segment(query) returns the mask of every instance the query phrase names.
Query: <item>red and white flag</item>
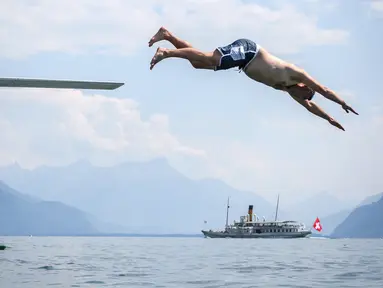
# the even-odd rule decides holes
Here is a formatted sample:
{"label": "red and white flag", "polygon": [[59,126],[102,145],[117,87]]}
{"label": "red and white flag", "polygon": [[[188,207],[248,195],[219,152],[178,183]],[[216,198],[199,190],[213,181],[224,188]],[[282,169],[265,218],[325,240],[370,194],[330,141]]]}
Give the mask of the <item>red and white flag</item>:
{"label": "red and white flag", "polygon": [[322,226],[318,217],[317,217],[313,225],[313,228],[319,232],[321,232],[322,228]]}

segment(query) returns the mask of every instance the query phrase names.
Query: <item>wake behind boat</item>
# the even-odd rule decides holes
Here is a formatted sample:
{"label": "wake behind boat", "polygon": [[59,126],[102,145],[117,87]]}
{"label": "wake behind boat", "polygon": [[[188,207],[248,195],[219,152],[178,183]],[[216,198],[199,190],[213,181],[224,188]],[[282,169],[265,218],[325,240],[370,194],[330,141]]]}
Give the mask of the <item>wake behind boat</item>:
{"label": "wake behind boat", "polygon": [[248,214],[240,217],[240,221],[238,222],[234,221],[234,223],[228,226],[229,199],[228,199],[226,223],[226,226],[224,230],[202,230],[202,232],[206,238],[278,238],[305,238],[312,234],[311,230],[307,229],[304,224],[296,221],[286,220],[288,221],[277,221],[277,218],[279,199],[278,195],[277,209],[274,221],[266,221],[264,218],[263,221],[259,221],[257,215],[253,214],[253,205],[249,205]]}

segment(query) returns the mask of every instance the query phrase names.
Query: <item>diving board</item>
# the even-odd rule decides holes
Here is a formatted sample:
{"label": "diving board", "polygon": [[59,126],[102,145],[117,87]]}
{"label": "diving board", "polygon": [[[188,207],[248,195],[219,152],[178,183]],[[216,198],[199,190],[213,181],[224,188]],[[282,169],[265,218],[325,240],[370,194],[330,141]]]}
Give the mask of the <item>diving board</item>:
{"label": "diving board", "polygon": [[39,79],[17,78],[0,78],[0,87],[28,88],[46,88],[69,89],[78,89],[101,90],[114,90],[124,85],[124,83],[108,82],[86,81],[61,80]]}

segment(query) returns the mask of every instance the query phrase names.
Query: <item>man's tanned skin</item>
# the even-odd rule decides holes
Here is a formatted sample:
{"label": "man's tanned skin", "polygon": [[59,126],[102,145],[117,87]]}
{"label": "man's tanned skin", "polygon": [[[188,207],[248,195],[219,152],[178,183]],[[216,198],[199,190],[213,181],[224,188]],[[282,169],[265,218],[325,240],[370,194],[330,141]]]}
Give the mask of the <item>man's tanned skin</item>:
{"label": "man's tanned skin", "polygon": [[225,47],[220,47],[210,52],[203,52],[197,49],[193,48],[191,44],[177,37],[165,28],[161,27],[155,35],[149,40],[149,48],[155,43],[163,40],[167,40],[174,45],[176,49],[158,48],[150,64],[151,71],[155,65],[166,58],[182,58],[188,60],[194,68],[199,69],[219,70],[240,67],[248,77],[258,82],[266,85],[275,89],[287,92],[291,97],[312,113],[326,120],[334,126],[344,131],[345,129],[334,119],[325,112],[315,103],[311,100],[316,91],[326,98],[338,104],[348,113],[350,111],[357,115],[360,115],[352,108],[332,90],[324,86],[314,79],[304,70],[273,55],[266,50],[250,40],[246,39],[240,39]]}

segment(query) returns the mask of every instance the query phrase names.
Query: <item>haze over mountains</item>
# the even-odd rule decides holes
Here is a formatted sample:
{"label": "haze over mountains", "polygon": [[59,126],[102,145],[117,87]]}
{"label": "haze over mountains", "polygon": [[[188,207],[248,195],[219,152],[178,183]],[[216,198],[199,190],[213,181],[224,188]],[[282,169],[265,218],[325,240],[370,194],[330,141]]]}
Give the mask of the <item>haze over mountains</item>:
{"label": "haze over mountains", "polygon": [[351,212],[344,222],[337,226],[331,236],[337,238],[335,237],[354,238],[383,238],[383,225],[381,225],[383,221],[383,199],[382,194],[378,194],[374,199],[367,199],[370,200],[375,200],[380,197],[380,199],[369,204],[363,205],[364,203]]}
{"label": "haze over mountains", "polygon": [[126,227],[128,231],[135,233],[198,233],[204,226],[204,220],[208,221],[208,226],[222,227],[225,222],[227,197],[231,195],[231,202],[230,219],[236,218],[247,213],[248,204],[253,204],[255,211],[259,216],[274,217],[275,207],[253,192],[239,191],[218,180],[210,179],[195,181],[184,176],[168,165],[167,161],[162,158],[144,163],[125,163],[111,167],[96,167],[85,161],[80,161],[65,167],[41,167],[34,170],[26,170],[16,165],[0,168],[0,178],[15,189],[41,198],[45,200],[60,201],[66,204],[71,205],[94,215],[99,219]]}
{"label": "haze over mountains", "polygon": [[[323,226],[322,234],[325,235],[333,235],[334,230],[342,223],[347,219],[347,221],[352,221],[347,217],[357,208],[372,204],[373,203],[378,201],[383,197],[383,193],[378,193],[378,194],[367,197],[360,203],[347,209],[342,210],[338,212],[334,213],[322,218],[321,222]],[[376,219],[371,221],[383,221],[383,218],[379,219]]]}
{"label": "haze over mountains", "polygon": [[[97,167],[86,161],[80,161],[64,167],[42,167],[31,170],[23,169],[17,164],[5,167],[0,167],[0,179],[15,189],[46,201],[60,201],[62,205],[67,205],[80,209],[93,229],[101,232],[136,233],[198,233],[203,228],[223,228],[225,223],[227,197],[231,196],[229,221],[238,220],[240,215],[245,215],[249,204],[254,205],[254,212],[261,218],[274,219],[276,203],[270,203],[255,193],[248,191],[241,191],[233,188],[221,181],[216,179],[192,180],[175,170],[163,158],[147,162],[131,162],[109,167]],[[334,228],[346,218],[355,205],[342,202],[328,193],[320,193],[290,207],[283,207],[283,197],[281,197],[278,219],[289,219],[303,221],[309,228],[318,215],[324,227],[323,234],[330,234]],[[204,224],[205,219],[208,223]]]}
{"label": "haze over mountains", "polygon": [[[347,216],[354,205],[340,200],[327,192],[323,192],[314,195],[300,202],[298,202],[294,205],[287,207],[289,214],[288,216],[292,219],[303,222],[307,226],[311,226],[316,217],[319,217],[321,221],[323,227],[322,234],[326,235],[330,234],[335,227],[340,223],[336,221],[337,219],[335,215],[341,214],[340,219],[343,215],[342,212],[347,210],[345,217]],[[328,221],[328,217],[332,218]]]}
{"label": "haze over mountains", "polygon": [[87,218],[85,213],[73,207],[68,206],[58,202],[41,201],[41,200],[18,192],[8,186],[0,181],[0,235],[47,235],[90,234],[98,232],[97,230]]}

